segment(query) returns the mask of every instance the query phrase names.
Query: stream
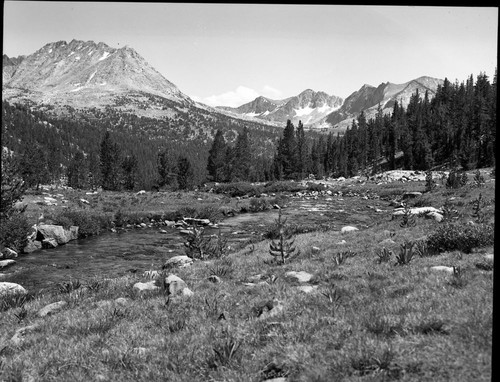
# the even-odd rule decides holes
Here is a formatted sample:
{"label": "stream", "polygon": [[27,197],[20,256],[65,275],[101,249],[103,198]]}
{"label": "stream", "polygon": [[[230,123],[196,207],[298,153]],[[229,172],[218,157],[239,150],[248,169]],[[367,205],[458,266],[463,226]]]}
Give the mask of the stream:
{"label": "stream", "polygon": [[[6,269],[0,280],[20,284],[30,292],[57,289],[57,284],[77,279],[83,284],[94,279],[113,278],[136,273],[141,275],[145,271],[159,269],[166,259],[185,253],[183,243],[185,239],[175,227],[157,227],[155,228],[132,229],[115,233],[109,232],[90,238],[75,240],[54,249],[41,250],[28,254],[20,255],[16,260],[16,264]],[[388,215],[375,208],[387,210],[387,203],[377,199],[346,203],[343,198],[327,198],[321,197],[316,199],[292,199],[290,205],[283,209],[283,217],[288,219],[287,223],[300,224],[310,227],[325,227],[338,231],[343,225],[355,225],[361,230],[371,226],[381,219],[388,219]],[[220,230],[228,239],[228,244],[233,247],[240,243],[253,239],[259,239],[278,216],[277,209],[263,212],[244,213],[226,219],[219,223],[217,228],[206,228],[206,234],[217,234]]]}

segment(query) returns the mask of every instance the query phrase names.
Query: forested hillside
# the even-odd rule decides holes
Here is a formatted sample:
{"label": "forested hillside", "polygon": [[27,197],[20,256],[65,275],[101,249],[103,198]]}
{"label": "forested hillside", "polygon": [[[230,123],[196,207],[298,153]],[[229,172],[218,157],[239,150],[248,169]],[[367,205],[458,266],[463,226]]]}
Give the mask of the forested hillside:
{"label": "forested hillside", "polygon": [[301,122],[296,128],[289,120],[284,130],[198,110],[177,113],[175,117],[159,119],[143,117],[109,108],[76,110],[68,107],[64,114],[32,110],[24,106],[2,102],[2,145],[4,151],[13,153],[18,160],[23,178],[32,187],[65,179],[70,186],[80,188],[128,189],[191,188],[206,182],[264,181],[284,179],[300,179],[312,174],[319,178],[324,176],[345,177],[361,174],[373,174],[382,169],[402,169],[424,170],[444,166],[470,169],[495,165],[497,80],[495,75],[491,84],[486,74],[479,74],[475,82],[471,75],[465,82],[452,84],[446,79],[438,88],[434,98],[414,92],[406,109],[396,101],[391,114],[384,114],[380,108],[375,118],[367,119],[362,112],[342,137],[331,132],[328,136],[305,130]]}

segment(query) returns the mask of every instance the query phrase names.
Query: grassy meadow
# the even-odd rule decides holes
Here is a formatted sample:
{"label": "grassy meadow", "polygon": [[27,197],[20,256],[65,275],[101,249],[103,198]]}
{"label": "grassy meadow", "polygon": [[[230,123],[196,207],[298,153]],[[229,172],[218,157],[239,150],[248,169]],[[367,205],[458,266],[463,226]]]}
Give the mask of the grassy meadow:
{"label": "grassy meadow", "polygon": [[[419,216],[403,224],[403,218],[391,219],[391,211],[367,227],[344,234],[339,229],[293,234],[295,253],[281,265],[269,253],[271,239],[254,242],[213,259],[195,260],[192,266],[164,271],[179,276],[194,293],[190,296],[171,296],[163,289],[139,292],[133,285],[148,279],[138,274],[116,279],[101,279],[85,285],[66,284],[58,293],[6,297],[0,306],[0,381],[263,381],[278,378],[289,381],[489,381],[492,377],[493,281],[493,234],[495,203],[495,182],[489,171],[482,171],[486,182],[476,187],[471,174],[467,185],[455,189],[442,186],[408,201],[409,206],[445,207],[445,221],[439,222]],[[158,212],[173,213],[183,208],[236,209],[249,202],[214,193],[149,194],[124,197],[120,194],[88,195],[74,191],[65,198],[77,206],[80,198],[87,198],[94,212],[116,213],[117,207],[130,214],[149,216]],[[425,182],[378,184],[374,182],[355,182],[332,187],[332,191],[356,192],[356,196],[343,196],[346,211],[370,203],[363,195],[376,193],[390,211],[389,202],[405,191],[425,191]],[[40,213],[57,215],[57,208],[32,204],[27,212],[35,220]],[[62,308],[42,318],[38,313],[45,305],[60,301],[67,302]],[[306,283],[287,275],[290,271],[303,271],[312,276]],[[221,282],[209,281],[214,274]],[[436,271],[433,266],[448,267]]]}

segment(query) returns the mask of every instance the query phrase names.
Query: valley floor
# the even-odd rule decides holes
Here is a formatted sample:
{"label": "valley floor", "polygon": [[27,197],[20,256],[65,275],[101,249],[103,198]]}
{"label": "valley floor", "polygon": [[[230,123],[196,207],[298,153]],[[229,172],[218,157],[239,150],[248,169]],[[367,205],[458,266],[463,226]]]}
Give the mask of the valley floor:
{"label": "valley floor", "polygon": [[[447,210],[445,222],[417,216],[402,228],[403,218],[391,218],[391,212],[349,232],[341,232],[340,225],[302,234],[297,225],[292,233],[298,253],[283,264],[276,264],[269,252],[271,240],[254,241],[215,259],[195,260],[191,266],[163,269],[159,263],[152,280],[140,273],[116,279],[101,279],[81,286],[69,283],[57,293],[4,298],[0,307],[0,380],[67,381],[286,381],[488,381],[492,378],[493,279],[493,235],[495,199],[495,180],[485,172],[486,183],[480,187],[470,184],[457,189],[447,189],[441,184],[433,191],[408,200],[413,208],[428,206]],[[371,196],[388,208],[407,191],[424,191],[424,181],[357,180],[329,185],[333,195],[341,190],[345,208],[347,214],[371,203]],[[250,201],[200,193],[177,197],[187,206],[195,200],[235,207]],[[133,206],[144,211],[140,197],[159,204],[161,198],[151,195],[137,195],[137,202],[125,201],[122,207]],[[107,200],[109,209],[126,199],[96,197],[95,204]],[[473,207],[480,194],[483,201],[480,218]],[[163,282],[164,276],[174,274],[185,282]],[[432,253],[426,246],[432,243],[441,245],[441,250]],[[140,281],[152,289],[140,291],[135,285]],[[46,212],[32,208],[32,216]],[[417,245],[411,249],[404,244],[410,241]],[[295,218],[291,215],[287,224],[292,226]]]}

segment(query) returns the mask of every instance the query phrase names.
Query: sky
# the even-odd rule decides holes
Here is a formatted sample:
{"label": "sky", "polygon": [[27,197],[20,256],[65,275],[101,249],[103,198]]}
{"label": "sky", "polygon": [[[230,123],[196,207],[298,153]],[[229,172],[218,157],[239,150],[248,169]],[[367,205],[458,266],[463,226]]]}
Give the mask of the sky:
{"label": "sky", "polygon": [[103,42],[116,49],[126,45],[134,49],[168,80],[193,99],[212,106],[239,106],[261,95],[275,100],[294,96],[307,89],[324,92],[345,98],[365,84],[376,86],[383,82],[403,83],[424,75],[444,79],[464,81],[472,74],[475,78],[481,71],[492,78],[497,65],[498,7],[376,6],[266,4],[212,4],[176,3],[4,1],[3,53],[11,57],[31,54],[51,42],[77,40]]}

